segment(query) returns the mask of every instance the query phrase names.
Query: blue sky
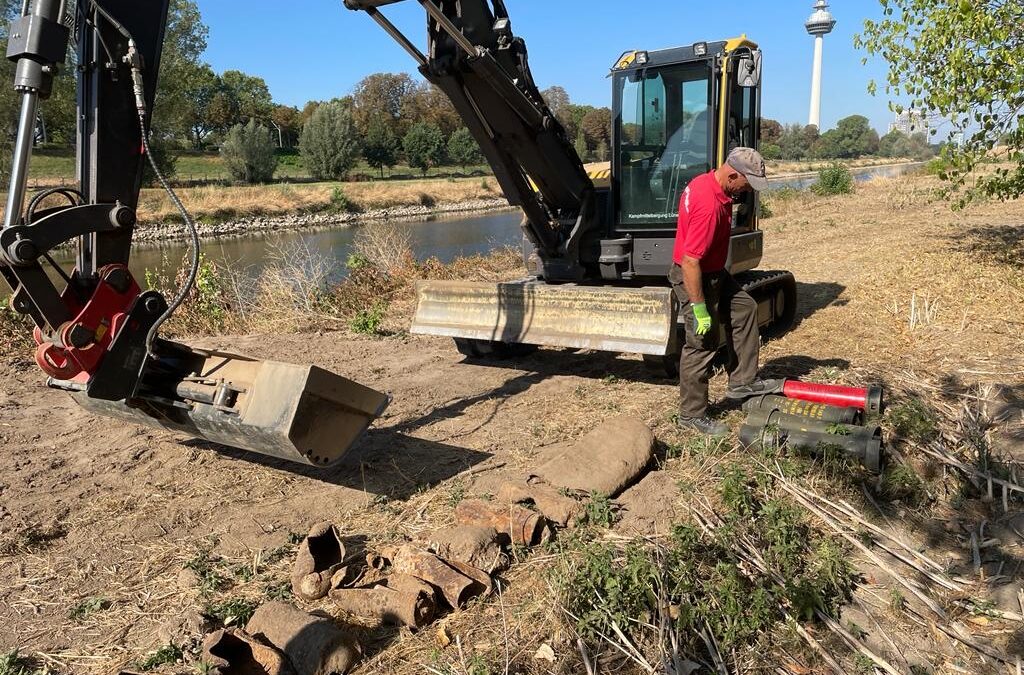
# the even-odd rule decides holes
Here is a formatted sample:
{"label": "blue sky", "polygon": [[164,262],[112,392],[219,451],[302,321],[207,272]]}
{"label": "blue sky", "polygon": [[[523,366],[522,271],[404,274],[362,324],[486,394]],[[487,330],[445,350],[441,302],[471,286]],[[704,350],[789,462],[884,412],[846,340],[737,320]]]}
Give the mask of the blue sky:
{"label": "blue sky", "polygon": [[[802,26],[812,10],[812,0],[697,2],[685,0],[505,0],[516,33],[526,39],[535,78],[540,86],[563,85],[574,102],[601,106],[610,104],[610,85],[605,76],[614,59],[626,49],[654,49],[745,34],[760,43],[765,55],[763,115],[785,122],[807,123],[813,42]],[[327,99],[348,93],[361,78],[373,72],[415,72],[411,59],[365,14],[346,10],[340,0],[247,0],[197,0],[211,33],[206,58],[217,72],[236,68],[265,79],[278,102],[301,106],[309,99]],[[822,129],[832,128],[837,120],[851,114],[864,114],[883,135],[892,117],[885,95],[873,97],[866,92],[869,80],[885,81],[885,64],[877,59],[862,66],[863,53],[853,48],[853,36],[861,29],[864,19],[880,16],[879,0],[833,0],[831,10],[838,20],[835,31],[825,38],[822,108]],[[425,13],[415,0],[384,8],[385,14],[422,48],[425,41]]]}

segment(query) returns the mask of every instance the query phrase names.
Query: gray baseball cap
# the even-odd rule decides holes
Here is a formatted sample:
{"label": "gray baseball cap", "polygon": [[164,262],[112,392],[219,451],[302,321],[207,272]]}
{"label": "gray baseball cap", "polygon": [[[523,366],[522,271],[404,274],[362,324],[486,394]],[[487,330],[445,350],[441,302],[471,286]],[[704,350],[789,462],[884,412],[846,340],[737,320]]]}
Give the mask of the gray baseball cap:
{"label": "gray baseball cap", "polygon": [[730,152],[726,161],[732,168],[745,176],[753,189],[759,191],[767,190],[768,185],[764,160],[760,153],[749,147],[737,147]]}

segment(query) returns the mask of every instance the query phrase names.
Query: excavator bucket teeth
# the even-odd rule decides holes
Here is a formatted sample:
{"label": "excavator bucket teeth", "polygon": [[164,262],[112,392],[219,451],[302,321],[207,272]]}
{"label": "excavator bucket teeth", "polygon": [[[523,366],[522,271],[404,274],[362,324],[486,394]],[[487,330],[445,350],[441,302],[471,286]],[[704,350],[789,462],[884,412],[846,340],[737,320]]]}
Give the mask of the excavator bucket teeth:
{"label": "excavator bucket teeth", "polygon": [[[84,391],[74,392],[73,397],[84,408],[92,412],[150,426],[176,431],[201,439],[295,462],[317,466],[329,466],[341,458],[390,403],[387,395],[315,366],[256,360],[229,353],[189,349],[174,344],[186,358],[173,361],[186,366],[162,375],[158,365],[146,378],[138,396],[128,401],[107,401],[91,398]],[[173,399],[167,392],[174,390]]]}
{"label": "excavator bucket teeth", "polygon": [[570,284],[554,285],[531,281],[492,283],[449,281],[424,281],[417,285],[417,308],[411,329],[412,333],[493,342],[518,343],[657,355],[665,355],[674,348],[677,311],[670,288],[651,287],[633,288],[616,288]]}

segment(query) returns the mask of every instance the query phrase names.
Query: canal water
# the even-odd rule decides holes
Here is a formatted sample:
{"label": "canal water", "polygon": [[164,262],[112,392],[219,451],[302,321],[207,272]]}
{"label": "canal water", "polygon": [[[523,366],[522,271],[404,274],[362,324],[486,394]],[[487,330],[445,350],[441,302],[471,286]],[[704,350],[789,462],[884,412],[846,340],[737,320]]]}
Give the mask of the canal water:
{"label": "canal water", "polygon": [[[517,209],[472,216],[442,217],[417,222],[377,223],[264,233],[206,241],[202,243],[202,251],[207,259],[232,269],[234,273],[255,277],[265,266],[283,258],[298,255],[314,256],[325,261],[332,272],[328,281],[335,282],[343,278],[347,272],[346,263],[361,228],[392,227],[408,235],[414,255],[419,259],[435,257],[445,263],[462,256],[485,253],[503,246],[520,246],[522,239],[520,224],[523,214]],[[141,242],[133,249],[131,267],[137,278],[142,279],[148,270],[173,276],[187,250],[182,241],[149,244]],[[865,181],[875,177],[896,177],[916,168],[918,164],[905,164],[853,170],[856,181]],[[817,180],[817,174],[769,181],[769,191],[785,188],[804,189]],[[70,262],[69,256],[59,262]]]}

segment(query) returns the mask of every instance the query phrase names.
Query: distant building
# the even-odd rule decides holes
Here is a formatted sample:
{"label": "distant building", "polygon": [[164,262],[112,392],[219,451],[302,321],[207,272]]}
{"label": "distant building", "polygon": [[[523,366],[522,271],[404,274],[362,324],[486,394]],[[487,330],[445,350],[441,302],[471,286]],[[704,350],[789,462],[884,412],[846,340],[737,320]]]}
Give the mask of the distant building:
{"label": "distant building", "polygon": [[896,115],[895,121],[889,125],[889,131],[897,130],[904,134],[909,136],[918,133],[928,133],[929,128],[928,119],[921,111],[911,109],[907,109]]}
{"label": "distant building", "polygon": [[823,38],[833,30],[836,24],[836,20],[829,10],[827,0],[817,0],[814,5],[814,11],[805,23],[805,27],[808,32],[815,40],[812,75],[812,83],[808,125],[820,127],[821,92],[822,82]]}

